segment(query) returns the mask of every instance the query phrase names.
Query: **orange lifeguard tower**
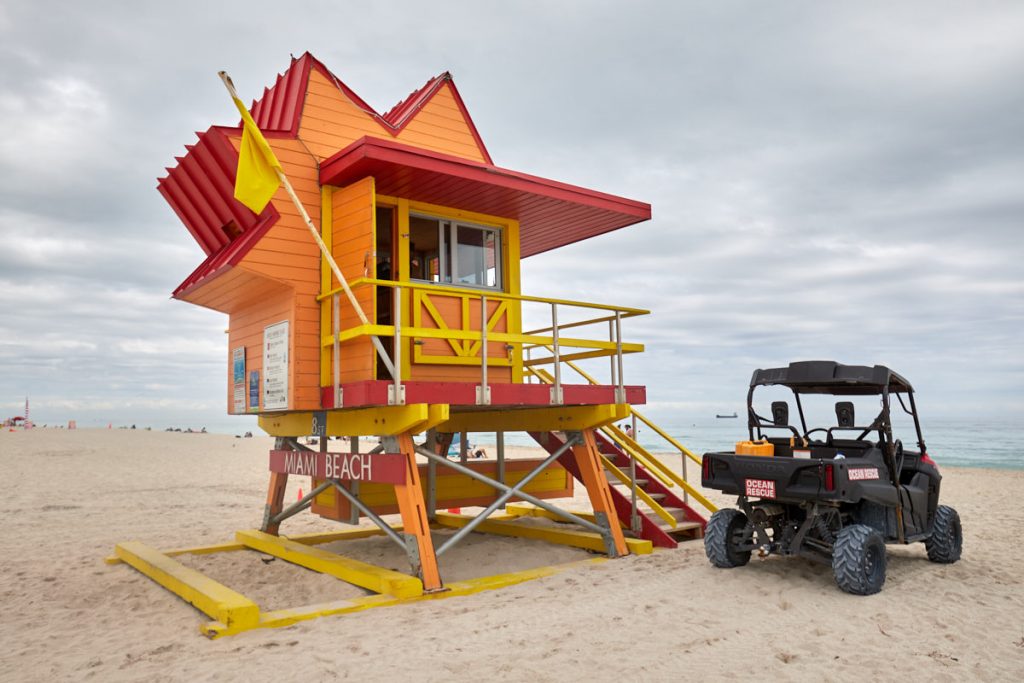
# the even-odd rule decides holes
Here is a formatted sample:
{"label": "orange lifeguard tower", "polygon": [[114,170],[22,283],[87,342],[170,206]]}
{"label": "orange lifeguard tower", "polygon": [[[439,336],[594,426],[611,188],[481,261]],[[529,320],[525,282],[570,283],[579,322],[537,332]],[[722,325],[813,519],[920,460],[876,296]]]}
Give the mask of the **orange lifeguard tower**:
{"label": "orange lifeguard tower", "polygon": [[[402,600],[438,591],[467,592],[465,586],[445,586],[436,559],[471,530],[546,538],[598,550],[612,557],[657,546],[674,547],[679,534],[700,534],[705,520],[691,506],[692,498],[712,508],[685,479],[685,460],[694,456],[651,423],[684,456],[682,473],[667,467],[614,425],[639,415],[630,406],[645,403],[645,388],[624,383],[622,357],[644,348],[623,338],[622,321],[648,312],[606,303],[585,303],[522,294],[519,272],[521,259],[650,219],[648,204],[495,166],[448,72],[435,77],[388,112],[379,114],[307,52],[291,64],[250,108],[326,248],[321,250],[308,233],[305,219],[282,189],[258,216],[232,197],[242,128],[215,126],[205,131],[159,182],[159,190],[209,257],[174,291],[175,298],[229,314],[228,412],[258,415],[261,428],[279,439],[270,455],[268,496],[262,529],[238,533],[238,547],[254,548]],[[407,552],[412,571],[406,576],[312,548],[332,534],[290,539],[278,535],[281,521],[307,508],[324,517],[353,524],[366,516]],[[196,587],[168,557],[138,544],[121,544],[118,557],[154,577],[174,574],[178,593],[220,620],[206,628],[213,635],[282,622],[283,617],[256,613],[235,594],[195,598]],[[454,433],[495,432],[496,460],[448,459]],[[505,432],[527,432],[549,452],[547,458],[505,461]],[[547,501],[571,496],[576,480],[585,486],[594,512],[573,514]],[[532,527],[513,519],[528,513],[580,524],[582,532]],[[310,476],[307,496],[286,508],[283,494],[289,476]],[[574,361],[608,357],[609,381],[601,385]],[[430,525],[460,529],[436,547]],[[479,516],[443,513],[443,509],[484,506]],[[359,437],[379,437],[375,451],[360,453]],[[330,437],[351,437],[347,451],[332,451]],[[320,436],[318,452],[300,445],[299,436]],[[401,513],[401,527],[391,527],[380,515]],[[583,380],[565,382],[569,368]]]}

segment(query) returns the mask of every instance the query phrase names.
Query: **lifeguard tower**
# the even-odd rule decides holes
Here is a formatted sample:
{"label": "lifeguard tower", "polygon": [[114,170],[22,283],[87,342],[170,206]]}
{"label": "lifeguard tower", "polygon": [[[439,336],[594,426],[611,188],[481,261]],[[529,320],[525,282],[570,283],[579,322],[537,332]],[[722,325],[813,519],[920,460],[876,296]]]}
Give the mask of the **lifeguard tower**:
{"label": "lifeguard tower", "polygon": [[[436,559],[471,531],[538,537],[618,556],[676,545],[679,536],[700,535],[705,521],[692,502],[714,509],[685,479],[685,462],[692,454],[631,407],[645,402],[645,388],[625,382],[622,356],[644,350],[623,336],[624,321],[648,312],[607,303],[588,303],[527,295],[521,291],[520,260],[647,220],[649,204],[495,166],[448,72],[435,77],[385,114],[379,114],[307,52],[292,63],[251,107],[251,115],[263,132],[327,248],[322,251],[308,233],[302,214],[281,190],[258,216],[232,197],[242,129],[220,126],[208,128],[159,182],[159,190],[209,257],[174,291],[175,298],[228,314],[228,412],[258,415],[261,428],[279,439],[269,458],[268,496],[261,529],[237,533],[237,547],[253,548],[340,578],[398,600],[469,589],[445,584]],[[408,554],[410,573],[401,574],[321,551],[314,546],[345,534],[285,538],[280,532],[282,521],[308,508],[322,517],[353,525],[366,517]],[[198,596],[193,586],[178,593],[218,619],[206,629],[213,635],[286,622],[295,615],[256,614],[236,593]],[[639,418],[681,454],[681,471],[665,465],[614,425]],[[152,576],[172,574],[190,585],[170,558],[137,544],[121,544],[118,557]],[[447,458],[452,436],[484,431],[495,434],[495,459]],[[506,432],[528,432],[550,455],[537,459],[505,459]],[[585,514],[565,510],[550,501],[571,497],[577,481],[584,486],[593,509]],[[305,476],[308,494],[290,506],[283,501],[286,481]],[[607,358],[608,381],[599,384],[577,361]],[[523,515],[544,516],[578,525],[563,529],[516,522]],[[436,544],[430,527],[458,528]],[[451,514],[445,509],[483,506],[478,515]],[[300,445],[299,437],[320,436],[318,451]],[[400,513],[402,526],[392,526],[381,516]],[[338,282],[330,263],[333,258],[347,282]],[[366,453],[367,436],[379,439],[379,446]]]}

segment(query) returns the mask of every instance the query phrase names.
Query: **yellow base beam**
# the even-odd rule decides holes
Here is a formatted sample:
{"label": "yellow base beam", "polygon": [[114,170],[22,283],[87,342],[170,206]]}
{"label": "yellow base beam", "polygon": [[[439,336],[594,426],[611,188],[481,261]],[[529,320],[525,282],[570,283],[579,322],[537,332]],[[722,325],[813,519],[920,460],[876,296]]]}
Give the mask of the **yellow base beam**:
{"label": "yellow base beam", "polygon": [[418,596],[423,593],[423,584],[419,578],[334,554],[284,538],[264,533],[257,530],[236,531],[236,540],[251,548],[318,572],[329,575],[377,593],[390,595],[398,599]]}
{"label": "yellow base beam", "polygon": [[[419,433],[449,418],[448,404],[411,404],[334,410],[327,411],[327,435],[332,436],[348,436],[369,434],[382,435],[396,435],[406,432]],[[261,415],[258,420],[259,426],[271,436],[302,436],[311,434],[314,413],[307,411]]]}
{"label": "yellow base beam", "polygon": [[385,595],[379,595],[289,609],[276,610],[263,613],[256,624],[242,628],[215,621],[201,626],[200,631],[211,638],[231,635],[254,628],[273,628],[287,626],[298,622],[326,616],[346,614],[379,607],[384,607],[428,600],[439,600],[497,589],[556,574],[563,571],[605,562],[607,558],[593,558],[584,560],[480,578],[447,584],[445,592],[427,593],[412,598],[400,599]]}
{"label": "yellow base beam", "polygon": [[[533,517],[544,518],[559,522],[565,522],[564,518],[562,518],[549,511],[529,503],[508,503],[506,507],[505,511],[510,518],[527,517]],[[585,520],[596,523],[596,518],[592,511],[586,511],[566,510],[572,514]],[[493,516],[488,519],[496,519]]]}
{"label": "yellow base beam", "polygon": [[[384,534],[378,527],[349,529],[337,532],[318,532],[289,536],[285,537],[292,541],[306,545],[319,545],[339,541],[360,539]],[[172,557],[186,554],[199,555],[250,549],[244,544],[239,542],[227,543],[182,548],[160,551],[165,556]],[[105,557],[104,562],[109,565],[121,564],[123,560],[116,555]],[[402,524],[391,527],[396,531],[402,532]]]}
{"label": "yellow base beam", "polygon": [[260,620],[259,607],[255,602],[196,571],[181,564],[156,550],[136,540],[116,545],[115,553],[123,561],[230,629],[245,630],[255,627]]}
{"label": "yellow base beam", "polygon": [[[507,521],[493,521],[489,519],[477,525],[474,530],[478,532],[499,535],[534,539],[559,544],[572,546],[599,552],[606,552],[604,540],[599,534],[593,532],[536,526]],[[438,525],[454,528],[461,528],[475,518],[467,515],[459,515],[438,511],[435,518]],[[625,541],[630,553],[641,554],[649,554],[653,552],[653,544],[649,540],[627,538]]]}

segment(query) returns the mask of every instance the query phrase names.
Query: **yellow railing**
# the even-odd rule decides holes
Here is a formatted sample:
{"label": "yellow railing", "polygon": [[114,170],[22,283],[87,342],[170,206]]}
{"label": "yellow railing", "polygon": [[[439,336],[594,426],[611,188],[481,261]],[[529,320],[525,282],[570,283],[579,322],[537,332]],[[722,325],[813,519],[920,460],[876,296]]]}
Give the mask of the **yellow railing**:
{"label": "yellow railing", "polygon": [[[488,342],[503,343],[508,348],[517,348],[529,354],[533,349],[547,349],[551,355],[522,361],[524,367],[547,364],[554,364],[554,403],[561,403],[560,366],[562,362],[599,357],[612,357],[619,365],[618,379],[611,382],[624,392],[621,376],[621,357],[625,354],[643,352],[643,344],[623,342],[621,335],[621,320],[647,314],[648,310],[604,304],[533,296],[418,282],[400,282],[365,277],[352,280],[349,284],[353,291],[363,287],[390,288],[393,293],[393,324],[361,324],[342,329],[340,323],[341,287],[318,295],[318,301],[332,300],[332,329],[321,337],[322,348],[334,347],[334,384],[338,386],[339,345],[368,336],[394,339],[391,356],[383,359],[394,380],[396,402],[400,402],[400,385],[402,374],[401,341],[436,339],[448,341],[454,347],[458,342],[466,352],[456,354],[467,357],[471,349],[474,360],[479,351],[479,362],[459,357],[459,364],[479,364],[481,371],[482,403],[488,403],[487,365],[508,364],[507,360],[488,359]],[[534,303],[550,307],[552,324],[547,327],[521,332],[517,330],[495,331],[490,322],[480,325],[480,329],[460,329],[401,324],[403,320],[413,320],[413,297],[402,298],[405,290],[423,294],[460,297],[465,311],[472,305],[480,305],[481,321],[488,321],[488,303]],[[563,336],[561,331],[608,322],[608,339]],[[559,323],[558,314],[560,309],[587,309],[601,312],[595,317]]]}

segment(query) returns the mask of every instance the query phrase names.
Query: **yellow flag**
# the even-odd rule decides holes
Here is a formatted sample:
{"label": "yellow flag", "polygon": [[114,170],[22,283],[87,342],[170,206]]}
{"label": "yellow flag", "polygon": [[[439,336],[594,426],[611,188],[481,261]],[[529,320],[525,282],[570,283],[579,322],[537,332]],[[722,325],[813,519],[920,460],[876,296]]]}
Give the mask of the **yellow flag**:
{"label": "yellow flag", "polygon": [[244,105],[237,97],[232,97],[243,119],[243,131],[234,191],[235,198],[256,213],[261,213],[280,185],[278,170],[282,170],[279,162],[266,140]]}

